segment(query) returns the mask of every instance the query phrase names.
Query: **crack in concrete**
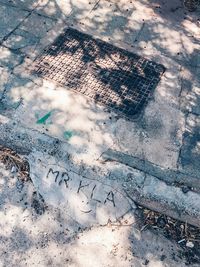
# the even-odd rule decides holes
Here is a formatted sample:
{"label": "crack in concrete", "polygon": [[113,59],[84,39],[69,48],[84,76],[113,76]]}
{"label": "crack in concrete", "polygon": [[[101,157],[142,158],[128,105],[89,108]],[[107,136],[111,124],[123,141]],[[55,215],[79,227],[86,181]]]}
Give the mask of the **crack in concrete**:
{"label": "crack in concrete", "polygon": [[[184,135],[186,128],[186,123],[188,114],[184,114],[184,129],[182,131],[182,135],[180,148],[178,154],[176,166],[177,170],[181,169],[180,168],[180,164],[181,164],[180,160],[181,158],[181,154],[184,142]],[[180,76],[180,74],[184,68],[181,66],[180,65],[179,75],[178,77],[181,87],[178,97],[179,97],[179,109],[181,109],[182,104],[182,100],[183,96],[182,96],[184,88],[183,83],[183,78],[181,74]]]}
{"label": "crack in concrete", "polygon": [[19,22],[19,24],[10,32],[5,36],[2,38],[2,41],[0,41],[0,45],[2,45],[4,41],[6,41],[10,35],[12,35],[16,29],[18,29],[24,22],[32,13],[33,12],[29,12],[29,14],[23,18],[23,20]]}
{"label": "crack in concrete", "polygon": [[30,12],[33,10],[28,8],[19,7],[15,5],[10,2],[9,3],[1,2],[0,1],[0,5],[6,6],[9,7],[18,8],[16,9],[23,11]]}
{"label": "crack in concrete", "polygon": [[[20,27],[33,13],[37,14],[39,16],[50,19],[53,21],[57,21],[58,20],[51,17],[49,17],[43,14],[37,13],[37,11],[36,10],[39,5],[39,2],[33,9],[29,9],[19,8],[18,7],[14,5],[10,5],[5,3],[5,5],[4,3],[0,3],[0,4],[7,6],[11,6],[15,8],[18,8],[19,10],[29,12],[29,14],[23,18],[15,28],[5,36],[2,39],[2,41],[0,41],[0,45],[1,45],[9,49],[9,47],[4,46],[3,43],[4,42],[13,34],[14,34],[15,31],[20,28]],[[38,41],[36,45],[38,45],[39,42]],[[12,49],[15,50],[16,52],[16,49]]]}
{"label": "crack in concrete", "polygon": [[98,7],[101,0],[98,0],[93,7],[89,13],[90,13]]}
{"label": "crack in concrete", "polygon": [[184,114],[184,128],[182,132],[181,146],[180,147],[177,160],[177,165],[176,163],[177,170],[179,170],[181,166],[181,159],[182,151],[184,144],[184,135],[186,131],[187,117],[188,119],[189,113],[190,112],[188,112]]}

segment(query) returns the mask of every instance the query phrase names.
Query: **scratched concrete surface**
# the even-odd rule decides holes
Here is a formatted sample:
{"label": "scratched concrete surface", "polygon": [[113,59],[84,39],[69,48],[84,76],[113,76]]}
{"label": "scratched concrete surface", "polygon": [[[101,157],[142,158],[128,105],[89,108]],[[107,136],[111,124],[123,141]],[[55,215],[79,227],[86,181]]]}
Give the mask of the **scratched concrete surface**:
{"label": "scratched concrete surface", "polygon": [[[131,199],[127,198],[124,192],[119,187],[115,181],[108,179],[98,180],[98,178],[88,174],[85,176],[82,171],[78,170],[71,164],[62,163],[61,160],[57,161],[53,157],[49,156],[44,158],[44,154],[36,152],[29,156],[29,162],[31,162],[31,175],[33,183],[46,202],[58,208],[61,208],[78,222],[84,226],[100,225],[105,225],[109,221],[114,222],[133,209],[135,209],[135,205]],[[104,178],[108,172],[106,174],[105,170],[102,175]]]}
{"label": "scratched concrete surface", "polygon": [[[113,266],[120,261],[122,266],[143,266],[146,259],[150,259],[149,266],[184,266],[182,262],[172,262],[169,254],[169,261],[164,262],[160,261],[161,250],[152,252],[155,248],[146,248],[143,256],[144,246],[152,244],[152,239],[166,250],[172,244],[158,236],[147,233],[134,236],[135,247],[131,245],[128,235],[136,232],[133,226],[115,229],[97,225],[104,225],[109,221],[113,222],[122,218],[126,213],[132,218],[135,205],[127,193],[133,194],[136,187],[141,194],[157,198],[161,203],[166,194],[172,196],[175,191],[179,199],[168,197],[169,203],[176,203],[176,208],[183,209],[182,203],[187,207],[189,215],[194,219],[200,218],[200,211],[198,207],[200,183],[200,133],[200,112],[199,108],[200,98],[200,32],[199,9],[194,13],[188,13],[183,7],[181,1],[147,0],[140,1],[90,0],[42,0],[34,1],[12,0],[0,0],[0,116],[0,143],[15,149],[29,158],[31,171],[32,184],[23,189],[25,194],[29,191],[29,209],[12,195],[5,216],[5,221],[13,218],[11,226],[7,226],[11,237],[20,241],[11,243],[2,232],[2,252],[7,246],[15,252],[15,256],[11,257],[2,256],[2,266],[27,266],[63,266],[63,262],[71,266],[91,266],[95,252],[90,255],[88,251],[102,251],[97,257],[97,266]],[[70,26],[162,64],[166,67],[166,71],[147,106],[138,119],[131,122],[81,96],[74,93],[61,86],[31,75],[28,70],[36,56],[68,26]],[[39,217],[32,217],[31,202],[40,193],[50,211]],[[177,184],[188,186],[198,192],[189,192],[192,197],[188,204]],[[27,233],[22,234],[24,211],[29,221]],[[59,218],[66,223],[69,234],[63,236],[59,230],[68,231],[59,225]],[[105,162],[110,160],[115,161],[115,170],[107,168]],[[2,184],[6,185],[9,174],[3,173]],[[155,185],[160,185],[159,196],[154,196],[155,189]],[[92,227],[82,234],[79,227]],[[23,263],[17,264],[22,258],[18,251],[25,254]],[[34,229],[34,225],[41,232],[42,238]],[[49,255],[51,250],[55,250],[56,257]],[[17,226],[16,221],[20,218],[22,225]],[[10,179],[15,191],[15,180]],[[91,238],[94,234],[96,239],[91,244]],[[133,254],[133,247],[137,250],[135,258]],[[120,248],[114,242],[119,239]],[[158,182],[150,184],[152,178]],[[53,226],[49,229],[49,219]],[[192,213],[194,206],[196,214]],[[24,238],[26,245],[22,245]],[[42,203],[40,199],[35,202]],[[190,214],[189,208],[193,207]]]}

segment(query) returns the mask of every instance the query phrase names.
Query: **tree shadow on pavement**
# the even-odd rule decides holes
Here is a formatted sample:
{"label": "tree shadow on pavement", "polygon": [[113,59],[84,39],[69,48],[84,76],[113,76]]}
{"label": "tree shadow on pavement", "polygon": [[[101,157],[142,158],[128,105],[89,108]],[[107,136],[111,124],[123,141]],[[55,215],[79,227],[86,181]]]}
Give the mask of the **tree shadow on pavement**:
{"label": "tree shadow on pavement", "polygon": [[[171,78],[165,80],[169,94],[166,98],[170,101],[173,95],[184,95],[183,87],[178,93],[174,82],[173,75],[180,76],[181,83],[186,84],[185,88],[187,97],[192,94],[187,103],[190,112],[199,104],[199,95],[197,91],[193,92],[191,81],[198,82],[192,60],[198,53],[198,39],[196,27],[192,28],[197,23],[195,15],[186,14],[178,0],[177,5],[168,3],[166,8],[162,8],[165,4],[161,1],[132,1],[128,4],[122,1],[87,1],[86,5],[72,1],[63,1],[47,0],[35,5],[35,1],[0,1],[9,5],[13,5],[20,9],[26,9],[31,15],[24,21],[13,32],[9,32],[1,43],[0,68],[1,75],[0,88],[0,113],[17,121],[16,116],[17,112],[22,113],[23,118],[30,117],[29,122],[34,124],[33,114],[39,110],[53,110],[56,106],[57,111],[67,112],[65,105],[62,101],[62,88],[59,92],[60,98],[53,95],[54,88],[50,91],[44,86],[42,91],[43,82],[27,77],[23,79],[23,73],[15,74],[15,68],[20,65],[29,55],[29,49],[33,49],[38,54],[37,48],[42,36],[33,36],[35,30],[31,29],[33,33],[29,33],[28,26],[23,27],[27,20],[34,16],[49,20],[49,27],[44,26],[44,35],[51,30],[60,18],[64,20],[66,24],[87,32],[119,46],[124,42],[127,49],[133,52],[139,53],[164,65],[170,70]],[[140,267],[144,265],[159,266],[184,266],[183,262],[176,263],[171,257],[175,250],[175,244],[164,262],[162,256],[167,254],[166,247],[172,246],[170,242],[149,232],[141,232],[132,226],[102,226],[87,229],[85,238],[82,226],[64,214],[59,209],[47,208],[44,214],[40,215],[35,212],[32,206],[34,189],[32,185],[25,185],[20,193],[10,174],[2,171],[1,198],[1,213],[4,226],[1,229],[1,261],[4,266],[53,266],[93,266],[89,260],[96,262],[96,266],[104,266],[106,257],[110,265],[127,266],[118,264],[122,258],[127,265]],[[72,125],[77,115],[90,118],[86,128],[95,127],[105,134],[107,130],[104,126],[105,114],[101,109],[97,115],[96,106],[93,111],[85,102],[77,102],[82,108],[61,122],[65,124],[69,117]],[[95,139],[93,147],[85,143],[85,150],[95,149],[99,152],[105,143],[107,147],[107,139],[101,136],[101,141]],[[23,44],[18,47],[13,47],[17,39],[22,37],[26,40],[32,38],[28,45],[28,50],[24,49]],[[172,63],[182,65],[181,71],[174,74],[170,67]],[[17,149],[20,153],[22,147],[17,144],[6,144]],[[83,131],[77,126],[78,130],[82,133],[88,134],[88,130],[81,125]],[[23,101],[24,97],[27,109],[23,116]],[[42,131],[48,136],[48,132],[42,125]],[[73,101],[68,103],[75,103],[76,96],[72,96]],[[117,238],[123,242],[118,245]],[[34,46],[31,42],[36,37]],[[165,98],[165,95],[160,94],[160,98]],[[162,121],[157,128],[162,128]],[[91,240],[98,246],[93,246]],[[70,252],[65,255],[64,250]],[[13,33],[15,38],[11,39]],[[85,141],[80,139],[80,143]],[[176,255],[174,260],[178,260]],[[20,262],[23,257],[24,262]]]}

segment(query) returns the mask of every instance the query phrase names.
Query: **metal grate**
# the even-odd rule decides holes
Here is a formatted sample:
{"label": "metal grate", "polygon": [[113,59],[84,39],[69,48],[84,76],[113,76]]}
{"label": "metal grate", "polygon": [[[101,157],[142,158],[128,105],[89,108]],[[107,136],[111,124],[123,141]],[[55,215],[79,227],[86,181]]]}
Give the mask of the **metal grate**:
{"label": "metal grate", "polygon": [[159,81],[164,71],[164,67],[161,65],[119,48],[100,40],[95,39],[88,35],[71,28],[68,28],[48,48],[44,50],[43,54],[37,58],[34,64],[32,73],[37,74],[42,77],[56,81],[60,84],[72,89],[77,92],[81,93],[93,99],[98,103],[102,104],[109,108],[113,109],[126,117],[131,118],[140,112],[149,98]]}

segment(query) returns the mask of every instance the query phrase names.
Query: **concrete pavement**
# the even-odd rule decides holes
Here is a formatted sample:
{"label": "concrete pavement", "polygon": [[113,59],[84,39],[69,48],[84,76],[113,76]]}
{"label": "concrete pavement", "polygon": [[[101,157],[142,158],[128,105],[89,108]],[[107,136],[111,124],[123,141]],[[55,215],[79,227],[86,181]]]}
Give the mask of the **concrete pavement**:
{"label": "concrete pavement", "polygon": [[[200,225],[200,202],[199,198],[200,184],[200,154],[199,145],[200,139],[199,128],[200,112],[199,108],[200,98],[200,55],[200,32],[199,9],[194,13],[189,13],[182,7],[182,1],[177,0],[172,3],[160,0],[142,1],[89,0],[79,1],[46,0],[30,1],[14,0],[10,1],[0,0],[0,114],[0,144],[14,149],[29,159],[32,180],[36,190],[41,194],[47,204],[52,205],[56,208],[60,206],[78,223],[84,226],[90,226],[118,220],[123,215],[135,209],[135,201],[154,209],[196,225]],[[32,75],[29,72],[34,60],[66,27],[72,27],[164,65],[166,70],[150,101],[139,117],[133,121],[129,121],[80,95],[74,93],[66,88]],[[47,119],[42,124],[36,122],[47,115]],[[182,193],[182,187],[188,187],[189,193]]]}
{"label": "concrete pavement", "polygon": [[[172,242],[158,233],[147,230],[141,231],[141,226],[137,224],[138,218],[131,212],[129,212],[114,224],[110,223],[105,225],[84,226],[71,217],[66,209],[46,204],[41,196],[36,191],[33,185],[30,181],[25,183],[19,181],[16,174],[5,169],[5,166],[0,165],[0,186],[1,190],[0,201],[1,228],[0,233],[0,266],[38,266],[42,267],[51,266],[112,266],[137,266],[164,267],[187,266],[188,261],[184,256],[184,250],[179,247],[176,242]],[[190,266],[197,267],[199,264],[191,264]]]}

